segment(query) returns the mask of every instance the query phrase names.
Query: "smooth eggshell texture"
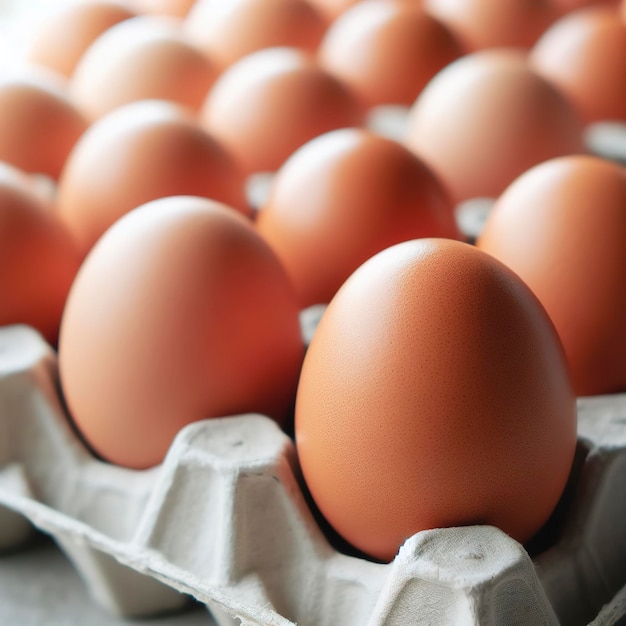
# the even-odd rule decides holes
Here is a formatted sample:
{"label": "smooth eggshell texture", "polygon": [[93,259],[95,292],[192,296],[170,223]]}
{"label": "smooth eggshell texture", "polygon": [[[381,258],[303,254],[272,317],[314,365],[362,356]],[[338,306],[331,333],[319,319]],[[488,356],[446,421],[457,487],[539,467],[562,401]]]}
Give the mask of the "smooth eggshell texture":
{"label": "smooth eggshell texture", "polygon": [[222,68],[227,67],[244,56],[265,48],[281,46],[295,47],[314,52],[317,48],[327,27],[326,19],[310,4],[304,0],[230,0],[226,3],[221,0],[198,0],[185,22],[185,32],[191,40]]}
{"label": "smooth eggshell texture", "polygon": [[329,302],[341,285],[358,266],[382,249],[405,240],[428,236],[460,238],[454,217],[453,205],[440,183],[427,167],[411,152],[396,142],[359,129],[341,129],[323,135],[306,144],[293,155],[277,173],[268,198],[257,218],[257,229],[278,254],[294,284],[302,307]]}
{"label": "smooth eggshell texture", "polygon": [[424,239],[391,246],[361,266],[342,287],[324,314],[306,354],[296,399],[296,446],[305,481],[321,513],[348,542],[376,559],[391,561],[406,538],[423,529],[476,524],[496,525],[520,542],[529,540],[549,518],[566,485],[576,446],[576,408],[562,350],[552,324],[533,294],[508,268],[468,244],[449,240]]}
{"label": "smooth eggshell texture", "polygon": [[531,65],[543,76],[552,82],[571,99],[586,122],[609,120],[626,121],[626,24],[615,8],[593,7],[588,9],[574,12],[562,18],[551,27],[537,43],[530,56]]}
{"label": "smooth eggshell texture", "polygon": [[59,363],[62,386],[70,412],[79,430],[96,452],[113,463],[135,468],[149,467],[161,462],[176,432],[191,421],[256,411],[282,420],[292,406],[303,353],[295,295],[279,262],[245,218],[225,206],[206,199],[190,197],[173,197],[151,202],[130,213],[109,230],[87,258],[71,290],[63,318],[59,347]]}
{"label": "smooth eggshell texture", "polygon": [[228,204],[249,215],[249,210],[244,191],[244,179],[230,155],[181,108],[165,102],[147,101],[127,105],[102,118],[90,127],[70,155],[59,184],[57,206],[60,215],[86,253],[110,225],[129,211],[141,204],[162,197],[176,195],[193,195],[211,198]]}
{"label": "smooth eggshell texture", "polygon": [[209,95],[202,111],[203,125],[234,154],[247,172],[273,172],[299,147],[311,139],[333,129],[360,125],[363,119],[363,111],[356,99],[344,85],[322,69],[304,52],[289,48],[271,48],[251,54],[231,66],[219,77]]}
{"label": "smooth eggshell texture", "polygon": [[518,176],[533,165],[553,157],[583,152],[582,125],[572,106],[558,90],[531,70],[521,53],[504,50],[491,50],[471,54],[454,62],[439,73],[422,92],[410,111],[406,143],[433,168],[447,186],[457,202],[478,197],[495,198]]}
{"label": "smooth eggshell texture", "polygon": [[19,74],[4,74],[0,79],[0,160],[8,162],[29,173],[40,173],[57,179],[72,148],[88,126],[87,121],[71,101],[62,80],[55,75],[42,71],[25,71]]}
{"label": "smooth eggshell texture", "polygon": [[135,10],[141,13],[168,16],[180,18],[184,18],[189,12],[193,6],[196,0],[132,0],[132,5]]}
{"label": "smooth eggshell texture", "polygon": [[530,48],[556,17],[556,12],[547,0],[424,0],[424,8],[451,28],[462,42],[468,51],[499,47],[513,47]]}
{"label": "smooth eggshell texture", "polygon": [[514,182],[498,200],[478,241],[478,246],[511,267],[531,288],[543,304],[556,326],[568,358],[577,395],[592,395],[626,390],[626,229],[626,170],[618,165],[593,157],[578,156],[552,160],[530,170]]}
{"label": "smooth eggshell texture", "polygon": [[120,106],[137,100],[162,99],[177,103],[198,112],[217,74],[217,68],[205,55],[184,39],[174,21],[158,18],[140,16],[116,25],[97,38],[80,60],[73,75],[70,85],[71,94],[79,107],[92,119],[96,119]]}
{"label": "smooth eggshell texture", "polygon": [[361,3],[342,14],[329,29],[321,45],[319,55],[321,66],[351,87],[369,106],[384,104],[411,104],[431,78],[440,70],[462,54],[461,46],[449,29],[440,22],[424,12],[418,4],[406,2],[393,2],[383,0]]}
{"label": "smooth eggshell texture", "polygon": [[37,194],[34,184],[22,172],[2,163],[0,167],[0,326],[20,323],[32,326],[42,333],[49,343],[56,345],[62,311],[71,285],[80,264],[81,257],[69,234],[54,215],[49,205]]}
{"label": "smooth eggshell texture", "polygon": [[602,5],[609,6],[618,6],[621,0],[550,0],[551,4],[561,13],[563,14],[567,13],[590,6]]}
{"label": "smooth eggshell texture", "polygon": [[29,44],[27,56],[30,61],[53,70],[67,77],[71,76],[80,58],[97,37],[116,24],[136,15],[128,6],[113,0],[92,0],[89,2],[75,3],[62,7],[46,19]]}
{"label": "smooth eggshell texture", "polygon": [[351,7],[361,2],[363,0],[308,0],[314,6],[331,22]]}

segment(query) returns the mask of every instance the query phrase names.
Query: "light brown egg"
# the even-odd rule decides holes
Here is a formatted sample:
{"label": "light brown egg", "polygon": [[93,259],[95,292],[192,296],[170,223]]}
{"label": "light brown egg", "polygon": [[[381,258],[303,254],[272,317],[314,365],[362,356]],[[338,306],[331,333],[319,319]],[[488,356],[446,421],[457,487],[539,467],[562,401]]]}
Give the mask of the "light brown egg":
{"label": "light brown egg", "polygon": [[361,3],[342,14],[328,31],[321,45],[319,56],[322,67],[351,87],[369,106],[384,104],[412,104],[427,82],[440,70],[462,54],[461,46],[449,29],[440,22],[427,14],[415,3],[381,0]]}
{"label": "light brown egg", "polygon": [[232,205],[245,214],[249,213],[244,191],[244,179],[230,155],[181,108],[169,103],[157,101],[144,101],[127,105],[111,113],[92,125],[72,152],[59,183],[57,209],[85,254],[112,223],[137,206],[154,199],[175,195],[193,195],[211,198]]}
{"label": "light brown egg", "polygon": [[272,48],[254,53],[235,63],[218,78],[206,101],[202,113],[203,126],[229,149],[247,172],[273,172],[299,147],[316,136],[337,128],[360,125],[364,114],[355,96],[340,82],[322,69],[304,52],[290,48]]}
{"label": "light brown egg", "polygon": [[6,164],[0,163],[0,326],[11,324],[27,324],[37,329],[52,346],[56,345],[62,311],[71,285],[80,264],[81,257],[70,235],[56,217],[48,204],[38,195],[32,182],[26,174]]}
{"label": "light brown egg", "polygon": [[626,170],[618,165],[595,157],[577,156],[552,160],[531,169],[516,180],[498,200],[484,227],[478,246],[512,268],[531,288],[543,304],[555,325],[566,351],[577,395],[592,395],[626,390],[626,199]]}
{"label": "light brown egg", "polygon": [[137,100],[154,99],[163,99],[186,106],[195,111],[199,110],[217,74],[216,66],[203,54],[184,39],[175,21],[163,18],[137,17],[114,26],[98,38],[83,56],[75,71],[70,84],[71,93],[78,106],[92,119],[96,119],[120,106]]}
{"label": "light brown egg", "polygon": [[41,173],[57,179],[66,159],[71,149],[88,126],[87,121],[70,100],[64,83],[61,78],[43,71],[24,71],[18,74],[5,74],[0,77],[0,160],[8,162],[29,173]]}
{"label": "light brown egg", "polygon": [[362,265],[340,289],[323,316],[306,354],[297,393],[295,430],[298,455],[306,484],[324,517],[345,540],[372,557],[389,562],[406,539],[421,530],[482,523],[497,526],[522,543],[528,541],[546,523],[560,498],[570,471],[576,445],[576,408],[562,348],[547,314],[526,285],[508,268],[469,244],[441,239],[420,239],[391,246]]}
{"label": "light brown egg", "polygon": [[351,7],[363,1],[361,0],[309,0],[309,2],[319,10],[331,22],[337,18],[340,15]]}
{"label": "light brown egg", "polygon": [[191,40],[222,68],[226,68],[239,59],[251,53],[265,48],[282,46],[299,48],[315,53],[327,26],[325,18],[310,4],[304,0],[230,0],[226,2],[219,0],[198,0],[185,22],[185,31]]}
{"label": "light brown egg", "polygon": [[495,50],[476,53],[459,59],[440,72],[421,93],[411,109],[406,142],[438,174],[457,202],[478,197],[495,198],[518,176],[530,167],[549,158],[583,151],[582,126],[572,106],[558,90],[531,70],[521,53],[507,50]]}
{"label": "light brown egg", "polygon": [[556,17],[556,12],[548,0],[424,0],[423,4],[425,9],[452,29],[459,39],[465,46],[467,51],[475,51],[488,48],[503,47],[513,47],[530,48]]}
{"label": "light brown egg", "polygon": [[180,18],[184,18],[189,12],[193,6],[196,0],[131,0],[133,8],[140,13],[168,16]]}
{"label": "light brown egg", "polygon": [[586,122],[605,120],[615,120],[626,121],[626,25],[615,8],[594,7],[574,12],[562,18],[549,29],[533,49],[530,58],[533,68],[565,93],[576,106]]}
{"label": "light brown egg", "polygon": [[73,286],[63,316],[59,348],[60,381],[71,414],[80,431],[96,452],[113,463],[143,469],[161,462],[174,436],[185,424],[202,419],[257,411],[283,421],[292,405],[303,353],[296,298],[280,263],[244,217],[228,207],[206,199],[190,197],[172,197],[148,203],[126,215],[109,230],[87,258]]}
{"label": "light brown egg", "polygon": [[454,217],[453,205],[440,183],[427,167],[406,148],[394,141],[360,129],[341,129],[323,135],[306,144],[292,155],[276,175],[268,198],[257,218],[257,229],[277,253],[294,284],[303,308],[316,303],[327,303],[353,271],[366,260],[386,247],[405,240],[428,236],[460,238]]}
{"label": "light brown egg", "polygon": [[69,78],[83,54],[96,38],[114,25],[136,15],[128,5],[115,0],[92,0],[88,2],[75,3],[62,7],[45,20],[38,31],[29,43],[27,57],[33,63],[52,69]]}

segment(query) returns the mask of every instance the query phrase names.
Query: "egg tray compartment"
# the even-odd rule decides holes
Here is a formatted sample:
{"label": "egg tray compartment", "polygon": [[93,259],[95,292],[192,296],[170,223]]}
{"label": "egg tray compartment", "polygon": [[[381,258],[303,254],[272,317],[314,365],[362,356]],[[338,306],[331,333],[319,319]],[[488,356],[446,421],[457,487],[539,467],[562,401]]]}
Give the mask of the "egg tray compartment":
{"label": "egg tray compartment", "polygon": [[162,465],[138,472],[94,460],[73,431],[59,397],[55,354],[36,332],[22,325],[0,329],[0,547],[17,550],[34,526],[53,536],[85,580],[95,601],[113,613],[137,617],[182,608],[191,596],[206,604],[220,626],[242,623],[266,626],[305,625],[508,624],[581,624],[616,625],[626,611],[626,561],[626,395],[579,400],[580,447],[586,454],[558,541],[532,561],[524,547],[494,527],[480,526],[423,531],[406,540],[392,564],[375,563],[337,552],[322,534],[303,496],[293,442],[268,418],[256,415],[207,420],[187,426],[176,437]]}

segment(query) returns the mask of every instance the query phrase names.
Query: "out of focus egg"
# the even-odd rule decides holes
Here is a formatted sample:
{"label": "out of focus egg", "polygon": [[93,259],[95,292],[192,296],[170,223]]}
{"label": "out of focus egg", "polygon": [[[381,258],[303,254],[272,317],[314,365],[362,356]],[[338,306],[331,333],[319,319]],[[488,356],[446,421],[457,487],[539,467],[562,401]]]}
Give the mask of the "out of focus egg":
{"label": "out of focus egg", "polygon": [[581,123],[572,105],[554,86],[531,70],[522,53],[506,50],[490,50],[471,54],[454,62],[436,75],[415,102],[410,113],[406,143],[438,174],[457,202],[478,197],[495,198],[518,176],[530,167],[549,158],[583,151]]}
{"label": "out of focus egg", "polygon": [[547,314],[526,285],[508,268],[469,244],[449,240],[423,239],[391,246],[362,265],[341,288],[322,317],[306,355],[297,392],[296,409],[296,444],[305,482],[322,514],[343,538],[373,558],[390,561],[407,538],[423,529],[474,524],[496,525],[522,543],[530,539],[546,523],[561,496],[569,474],[576,445],[576,408],[562,348]]}
{"label": "out of focus egg", "polygon": [[37,193],[34,185],[24,173],[4,163],[0,165],[0,326],[19,323],[34,326],[52,345],[56,345],[61,316],[68,292],[81,261],[80,254],[70,235],[56,218],[50,207]]}
{"label": "out of focus egg", "polygon": [[59,184],[57,205],[60,216],[70,229],[85,254],[111,224],[130,210],[150,200],[173,195],[193,195],[206,197],[233,205],[244,213],[249,214],[244,188],[244,179],[230,155],[181,108],[169,103],[157,101],[143,101],[124,106],[95,122],[85,134],[70,155]]}
{"label": "out of focus egg", "polygon": [[552,82],[570,98],[586,122],[609,120],[626,121],[626,24],[615,8],[593,7],[568,14],[553,25],[536,44],[529,58],[535,70],[548,80]]}
{"label": "out of focus egg", "polygon": [[382,249],[404,240],[429,236],[460,238],[451,201],[434,174],[411,152],[396,142],[359,129],[341,129],[323,135],[306,144],[292,155],[276,175],[269,196],[257,219],[258,230],[278,254],[295,286],[302,308],[313,304],[329,302],[341,285],[358,266]]}
{"label": "out of focus egg", "polygon": [[83,54],[96,38],[114,25],[136,15],[127,5],[115,0],[92,0],[88,2],[74,3],[61,8],[44,21],[40,28],[29,44],[27,56],[31,62],[44,66],[70,77]]}
{"label": "out of focus egg", "polygon": [[382,104],[411,104],[429,80],[440,70],[462,54],[460,44],[450,30],[440,22],[426,13],[415,3],[380,0],[361,3],[342,14],[333,24],[325,36],[320,49],[320,62],[322,66],[349,86],[370,106]]}
{"label": "out of focus egg", "polygon": [[198,0],[185,23],[185,31],[192,41],[222,68],[227,67],[244,56],[261,49],[280,46],[295,47],[314,52],[317,48],[326,29],[326,20],[314,7],[305,0],[231,0],[227,2],[220,0]]}
{"label": "out of focus egg", "polygon": [[484,227],[478,246],[512,268],[531,288],[543,304],[554,323],[565,348],[577,395],[587,395],[626,391],[626,234],[626,170],[619,165],[593,157],[578,156],[556,159],[536,166],[517,179],[498,200]]}
{"label": "out of focus egg", "polygon": [[59,347],[59,362],[62,387],[70,412],[79,430],[96,452],[116,464],[143,469],[161,462],[177,430],[195,420],[257,411],[282,421],[292,405],[303,352],[296,299],[282,266],[248,221],[231,208],[203,198],[172,197],[148,203],[126,215],[109,230],[87,258],[73,285],[63,317]]}
{"label": "out of focus egg", "polygon": [[131,0],[133,8],[140,13],[169,16],[180,18],[184,18],[192,8],[196,0]]}
{"label": "out of focus egg", "polygon": [[363,0],[308,0],[313,5],[325,15],[329,21],[333,21],[346,10],[362,1]]}
{"label": "out of focus egg", "polygon": [[363,118],[363,111],[356,99],[345,85],[323,70],[304,52],[290,48],[271,48],[251,54],[232,65],[219,77],[209,95],[202,111],[203,126],[229,149],[247,172],[273,172],[299,147],[311,139],[333,129],[359,125]]}
{"label": "out of focus egg", "polygon": [[186,106],[195,111],[199,110],[217,74],[216,66],[203,54],[184,39],[176,22],[163,19],[147,17],[137,17],[112,27],[94,42],[80,60],[71,80],[70,89],[75,102],[90,118],[95,119],[120,106],[137,100],[160,99],[171,101]]}

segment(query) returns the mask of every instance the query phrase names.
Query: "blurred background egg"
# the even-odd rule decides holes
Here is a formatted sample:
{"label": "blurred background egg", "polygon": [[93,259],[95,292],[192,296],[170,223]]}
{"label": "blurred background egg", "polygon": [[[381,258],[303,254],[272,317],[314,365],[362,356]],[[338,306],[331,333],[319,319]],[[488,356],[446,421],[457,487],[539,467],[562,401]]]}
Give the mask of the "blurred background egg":
{"label": "blurred background egg", "polygon": [[139,100],[152,99],[163,99],[186,106],[195,111],[199,110],[217,74],[216,66],[203,54],[183,38],[178,22],[165,19],[142,16],[117,24],[95,40],[82,57],[75,70],[70,85],[71,94],[77,104],[91,119],[95,119],[124,104]]}
{"label": "blurred background egg", "polygon": [[203,126],[229,149],[247,173],[275,171],[299,147],[311,139],[333,129],[358,125],[362,122],[364,113],[355,96],[339,81],[319,67],[308,54],[292,48],[271,48],[248,55],[231,66],[217,80],[206,101],[201,114]]}
{"label": "blurred background egg", "polygon": [[280,46],[293,47],[315,52],[327,27],[326,19],[310,4],[305,0],[230,0],[226,3],[222,0],[197,0],[185,23],[185,32],[191,40],[222,68],[227,67],[244,56],[261,49]]}
{"label": "blurred background egg", "polygon": [[28,44],[27,57],[32,63],[52,69],[69,78],[83,54],[96,38],[114,25],[136,15],[128,5],[114,0],[92,0],[88,2],[77,2],[61,7],[45,19]]}
{"label": "blurred background egg", "polygon": [[528,284],[543,304],[555,325],[566,351],[576,392],[579,396],[626,391],[626,229],[626,170],[618,165],[595,157],[577,156],[555,159],[532,168],[516,180],[497,201],[478,241],[478,246],[510,267]]}
{"label": "blurred background egg", "polygon": [[530,167],[549,158],[583,151],[582,125],[572,105],[554,86],[531,70],[523,54],[515,51],[498,49],[473,53],[454,62],[437,74],[415,101],[409,116],[406,144],[438,174],[457,202],[478,197],[496,198],[514,179]]}
{"label": "blurred background egg", "polygon": [[468,51],[472,51],[497,47],[513,47],[530,48],[556,17],[556,12],[548,0],[423,0],[424,8],[451,28]]}
{"label": "blurred background egg", "polygon": [[0,163],[0,326],[11,324],[27,324],[37,329],[51,345],[56,345],[61,315],[69,289],[80,264],[81,257],[69,234],[55,216],[49,205],[37,193],[34,185],[24,173],[4,163]]}
{"label": "blurred background egg", "polygon": [[294,284],[303,308],[313,304],[329,302],[341,285],[358,266],[382,249],[404,240],[428,236],[459,238],[452,203],[439,181],[419,159],[399,143],[360,129],[341,129],[323,135],[306,144],[292,155],[275,176],[267,201],[257,217],[257,226],[260,233],[270,244],[281,260]]}
{"label": "blurred background egg", "polygon": [[551,4],[560,12],[564,14],[573,11],[586,7],[591,6],[603,5],[608,6],[615,6],[619,5],[620,0],[550,0]]}
{"label": "blurred background egg", "polygon": [[334,20],[345,11],[351,7],[363,1],[361,0],[309,0],[311,4],[315,6],[331,23]]}
{"label": "blurred background egg", "polygon": [[296,446],[306,485],[324,517],[345,540],[375,559],[391,561],[404,541],[418,531],[433,528],[477,524],[494,524],[522,543],[528,541],[546,523],[560,498],[570,471],[576,445],[576,409],[562,347],[543,308],[525,284],[508,268],[469,244],[443,239],[420,239],[399,244],[381,252],[361,266],[342,287],[325,311],[306,354],[296,397]]}
{"label": "blurred background egg", "polygon": [[530,56],[531,64],[536,71],[559,88],[571,99],[585,122],[609,120],[626,122],[626,23],[620,16],[617,8],[593,7],[568,14],[553,25],[536,44]]}
{"label": "blurred background egg", "polygon": [[72,151],[59,183],[57,209],[85,254],[113,222],[138,205],[161,197],[177,195],[193,195],[206,197],[226,203],[237,208],[247,215],[249,211],[245,195],[243,177],[230,155],[179,106],[160,101],[142,101],[122,107],[95,122]]}
{"label": "blurred background egg", "polygon": [[184,18],[193,6],[196,0],[130,0],[132,6],[137,12],[147,14],[167,16],[180,18]]}
{"label": "blurred background egg", "polygon": [[251,412],[263,413],[282,422],[292,406],[303,353],[296,299],[282,266],[248,221],[231,208],[206,199],[190,197],[172,197],[151,202],[129,213],[111,228],[89,255],[73,285],[63,317],[59,348],[59,363],[62,389],[75,424],[95,451],[113,463],[143,469],[161,462],[175,434],[191,421]]}
{"label": "blurred background egg", "polygon": [[87,121],[71,101],[67,92],[66,86],[61,77],[43,70],[24,69],[16,73],[3,73],[0,77],[0,160],[10,163],[27,172],[44,174],[57,180],[69,153],[88,125]]}
{"label": "blurred background egg", "polygon": [[440,22],[423,11],[418,3],[386,0],[359,3],[341,15],[327,32],[320,49],[320,65],[347,85],[369,106],[385,104],[411,104],[429,80],[440,70],[462,54],[461,46],[449,29]]}

